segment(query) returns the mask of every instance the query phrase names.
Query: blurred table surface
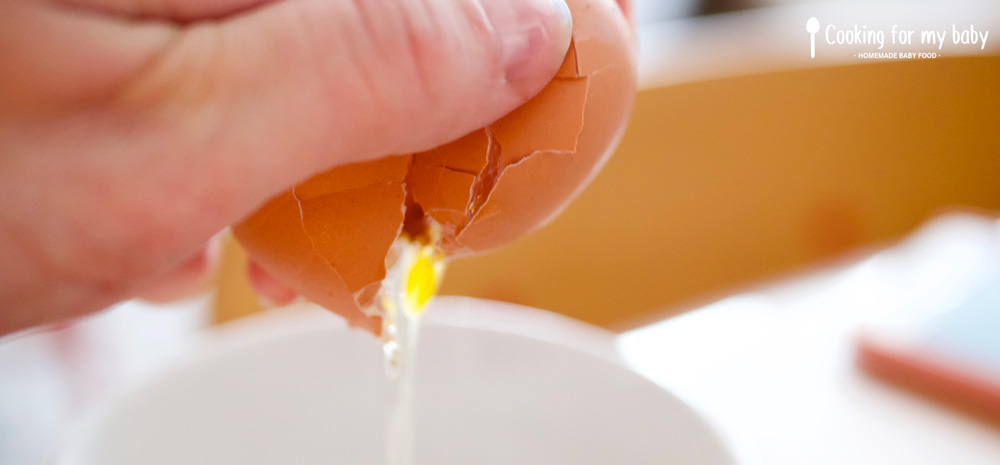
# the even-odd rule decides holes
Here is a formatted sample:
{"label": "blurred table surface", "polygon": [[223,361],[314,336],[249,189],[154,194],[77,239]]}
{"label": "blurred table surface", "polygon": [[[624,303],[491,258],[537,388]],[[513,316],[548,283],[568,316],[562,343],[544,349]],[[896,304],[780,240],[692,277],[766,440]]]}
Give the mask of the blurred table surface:
{"label": "blurred table surface", "polygon": [[859,328],[905,313],[931,312],[952,306],[994,282],[1000,274],[1000,223],[971,215],[953,214],[933,220],[903,242],[848,264],[728,298],[697,310],[620,335],[617,342],[621,354],[630,366],[689,402],[716,426],[745,464],[944,464],[1000,464],[1000,430],[870,377],[854,366],[854,338]]}
{"label": "blurred table surface", "polygon": [[[726,298],[691,312],[615,336],[547,312],[486,304],[464,314],[462,322],[549,339],[616,358],[678,395],[707,417],[744,464],[881,464],[1000,463],[1000,430],[867,377],[854,366],[852,339],[860,325],[899,311],[914,311],[944,305],[1000,274],[1000,223],[980,217],[955,213],[933,221],[902,243],[857,259]],[[145,377],[203,343],[209,297],[203,296],[165,307],[130,301],[92,318],[60,329],[19,335],[0,341],[0,464],[11,465],[44,463],[83,413],[98,400],[135,379]],[[266,318],[281,318],[281,309],[270,311]]]}

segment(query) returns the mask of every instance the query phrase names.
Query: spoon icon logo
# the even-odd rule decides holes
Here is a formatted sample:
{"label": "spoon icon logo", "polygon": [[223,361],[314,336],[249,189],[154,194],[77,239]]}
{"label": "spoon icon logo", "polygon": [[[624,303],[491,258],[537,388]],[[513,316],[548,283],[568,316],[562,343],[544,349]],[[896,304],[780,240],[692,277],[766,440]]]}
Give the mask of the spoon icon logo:
{"label": "spoon icon logo", "polygon": [[810,58],[815,58],[815,34],[819,31],[820,27],[818,20],[814,17],[810,17],[806,23],[806,30],[811,36]]}

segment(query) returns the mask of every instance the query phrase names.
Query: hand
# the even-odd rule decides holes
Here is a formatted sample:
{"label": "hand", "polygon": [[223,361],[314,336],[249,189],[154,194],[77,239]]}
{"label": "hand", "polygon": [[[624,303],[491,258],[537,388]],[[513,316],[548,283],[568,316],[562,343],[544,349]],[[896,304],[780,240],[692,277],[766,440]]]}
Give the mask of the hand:
{"label": "hand", "polygon": [[91,312],[171,280],[175,285],[158,286],[166,296],[200,277],[212,261],[201,254],[207,239],[295,182],[332,166],[432,148],[499,118],[538,92],[558,68],[569,39],[567,12],[559,0],[0,0],[0,231],[0,334]]}

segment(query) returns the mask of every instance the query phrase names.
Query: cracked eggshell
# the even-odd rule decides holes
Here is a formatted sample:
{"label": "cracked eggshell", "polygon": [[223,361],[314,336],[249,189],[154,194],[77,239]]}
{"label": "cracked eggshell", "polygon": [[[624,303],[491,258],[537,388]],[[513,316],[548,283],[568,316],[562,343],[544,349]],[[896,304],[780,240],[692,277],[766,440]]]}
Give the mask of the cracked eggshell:
{"label": "cracked eggshell", "polygon": [[346,317],[350,323],[379,333],[379,316],[365,313],[384,278],[389,247],[404,228],[410,232],[412,218],[432,219],[442,226],[443,247],[449,256],[467,255],[490,250],[538,228],[558,214],[601,168],[622,134],[634,98],[636,77],[630,28],[614,0],[567,0],[574,20],[573,40],[563,64],[550,84],[533,99],[496,122],[432,151],[335,168],[316,176],[276,198],[232,230],[239,241],[264,270],[305,297]]}
{"label": "cracked eggshell", "polygon": [[272,200],[243,222],[233,227],[234,234],[250,256],[269,274],[308,299],[342,315],[352,323],[376,333],[380,332],[380,319],[364,314],[363,309],[374,299],[373,283],[379,283],[385,276],[384,261],[389,248],[401,229],[404,217],[403,210],[406,194],[402,183],[409,164],[410,156],[397,156],[371,162],[341,167],[316,176]]}
{"label": "cracked eggshell", "polygon": [[[612,0],[568,0],[574,23],[573,40],[564,63],[551,83],[535,98],[498,121],[455,142],[415,156],[414,165],[434,163],[442,167],[457,152],[465,151],[465,158],[485,159],[485,164],[472,188],[464,223],[446,229],[457,233],[444,236],[446,252],[453,256],[479,253],[500,246],[542,226],[556,216],[588,184],[608,159],[624,130],[634,99],[636,83],[635,66],[630,28],[617,5]],[[410,182],[413,192],[455,191],[464,179],[442,177],[438,178],[413,178]]]}

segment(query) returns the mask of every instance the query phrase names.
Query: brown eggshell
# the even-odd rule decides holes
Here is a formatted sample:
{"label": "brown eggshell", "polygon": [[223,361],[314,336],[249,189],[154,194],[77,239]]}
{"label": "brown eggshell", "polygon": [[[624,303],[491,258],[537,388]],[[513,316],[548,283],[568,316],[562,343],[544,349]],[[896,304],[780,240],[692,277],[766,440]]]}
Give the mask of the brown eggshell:
{"label": "brown eggshell", "polygon": [[[594,0],[583,0],[587,5],[579,4],[574,10],[573,0],[568,0],[573,16],[574,28],[573,39],[575,47],[578,76],[589,76],[606,68],[615,68],[634,76],[635,70],[634,56],[630,45],[632,40],[630,27],[620,10],[613,2]],[[627,68],[620,67],[627,64]]]}
{"label": "brown eggshell", "polygon": [[[600,0],[569,0],[574,22],[574,37],[566,59],[552,82],[535,98],[485,129],[486,141],[477,131],[474,145],[466,138],[458,140],[464,150],[476,150],[486,162],[473,186],[472,199],[463,225],[452,228],[459,234],[444,237],[446,252],[454,256],[482,252],[499,246],[540,227],[560,212],[603,166],[623,132],[635,93],[635,64],[630,45],[632,39],[627,24],[614,2]],[[459,150],[451,143],[415,157],[414,165],[430,159],[440,160]],[[446,179],[418,178],[413,181],[421,190],[454,189]],[[434,207],[420,203],[426,212]]]}
{"label": "brown eggshell", "polygon": [[430,151],[413,155],[413,165],[418,166],[446,167],[458,171],[462,171],[472,175],[477,175],[481,170],[486,162],[488,142],[488,137],[485,128],[474,131],[459,139]]}
{"label": "brown eggshell", "polygon": [[565,207],[603,165],[623,131],[635,92],[635,66],[628,24],[613,0],[568,0],[574,23],[573,41],[562,65],[552,82],[529,102],[489,126],[427,152],[335,168],[314,177],[273,200],[233,230],[238,239],[264,270],[306,297],[346,317],[354,324],[379,333],[379,319],[365,314],[380,287],[390,246],[404,229],[412,234],[432,220],[442,226],[442,246],[449,257],[490,250],[542,226]]}
{"label": "brown eggshell", "polygon": [[312,177],[307,181],[295,186],[295,194],[299,199],[306,200],[318,196],[337,192],[363,188],[380,183],[403,181],[407,173],[411,157],[403,156],[395,156],[369,162],[353,164],[339,167]]}
{"label": "brown eggshell", "polygon": [[362,188],[322,195],[300,201],[301,219],[305,235],[310,239],[312,249],[337,272],[352,293],[357,292],[374,281],[381,281],[385,275],[384,259],[391,245],[399,233],[403,220],[402,206],[406,195],[401,183],[379,183]]}
{"label": "brown eggshell", "polygon": [[572,40],[567,52],[567,54],[560,68],[554,77],[557,78],[575,78],[580,76],[577,64],[577,59],[575,47],[575,44]]}
{"label": "brown eggshell", "polygon": [[414,201],[418,204],[424,206],[424,214],[429,216],[441,226],[443,235],[451,237],[455,236],[466,221],[466,214],[471,198],[472,188],[477,176],[467,173],[437,166],[425,166],[413,164],[408,177],[408,185]]}
{"label": "brown eggshell", "polygon": [[587,78],[555,78],[536,98],[489,126],[501,148],[501,159],[504,166],[508,166],[535,152],[576,152],[578,135],[583,127],[584,113],[587,97]]}
{"label": "brown eggshell", "polygon": [[375,297],[371,284],[380,282],[385,276],[384,260],[403,223],[403,205],[406,194],[402,183],[411,157],[396,157],[335,169],[297,185],[293,190],[274,199],[245,221],[233,227],[234,234],[254,260],[271,275],[314,302],[337,311],[353,323],[377,333],[380,329],[377,319],[368,318],[361,310]]}

